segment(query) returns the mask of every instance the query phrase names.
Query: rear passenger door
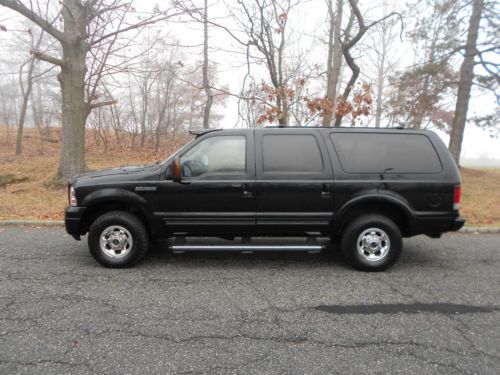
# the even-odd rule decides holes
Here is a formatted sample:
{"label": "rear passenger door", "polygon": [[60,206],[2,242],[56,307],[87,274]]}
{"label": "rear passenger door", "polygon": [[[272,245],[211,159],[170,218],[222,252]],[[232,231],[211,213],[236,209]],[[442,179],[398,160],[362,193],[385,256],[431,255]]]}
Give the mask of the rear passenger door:
{"label": "rear passenger door", "polygon": [[264,129],[255,131],[256,143],[256,180],[257,202],[257,225],[260,230],[272,230],[295,231],[328,229],[332,219],[333,201],[333,180],[331,164],[323,139],[318,130],[296,129]]}

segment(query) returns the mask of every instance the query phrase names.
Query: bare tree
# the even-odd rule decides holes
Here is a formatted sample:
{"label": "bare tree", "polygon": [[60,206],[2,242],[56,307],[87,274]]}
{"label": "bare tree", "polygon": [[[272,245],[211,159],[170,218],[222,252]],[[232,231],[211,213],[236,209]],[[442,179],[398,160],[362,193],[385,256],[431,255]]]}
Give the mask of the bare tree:
{"label": "bare tree", "polygon": [[[358,6],[358,0],[349,0],[349,4],[358,24],[358,31],[354,36],[342,44],[342,52],[346,62],[352,72],[351,77],[344,90],[342,95],[344,99],[348,98],[357,80],[360,73],[360,68],[356,63],[351,53],[351,49],[360,41],[369,29],[378,24],[393,16],[399,16],[401,20],[400,14],[396,12],[392,12],[381,18],[368,24],[366,24]],[[343,114],[336,114],[335,125],[337,128],[341,125]]]}
{"label": "bare tree", "polygon": [[207,100],[204,109],[203,128],[208,129],[210,125],[210,112],[213,102],[213,94],[210,83],[209,76],[209,67],[208,44],[208,0],[204,0],[203,25],[204,30],[203,53],[203,86],[207,96]]}
{"label": "bare tree", "polygon": [[82,172],[85,168],[84,148],[85,144],[85,126],[86,120],[91,110],[111,103],[105,102],[93,102],[95,97],[85,97],[85,87],[87,71],[87,56],[92,49],[110,45],[109,41],[116,40],[116,36],[121,33],[146,26],[173,16],[164,12],[158,12],[145,19],[133,24],[127,24],[125,20],[126,14],[131,8],[131,3],[126,3],[120,0],[101,1],[95,0],[63,0],[61,11],[64,28],[61,30],[54,26],[35,9],[31,0],[27,6],[19,0],[0,0],[0,5],[7,7],[26,17],[40,27],[59,42],[62,49],[62,58],[57,57],[37,51],[32,52],[35,58],[57,65],[61,69],[58,77],[62,93],[62,141],[58,172],[59,177],[68,177]]}
{"label": "bare tree", "polygon": [[[22,152],[22,144],[24,125],[27,111],[28,103],[30,98],[33,85],[33,74],[35,63],[35,57],[30,57],[27,61],[20,66],[19,76],[19,80],[22,98],[17,134],[16,139],[16,145],[15,154],[19,156]],[[33,33],[29,30],[30,37],[31,41],[31,50],[39,49],[43,38],[43,32],[41,32],[36,42],[34,40]],[[24,85],[23,80],[23,73],[25,65],[27,65],[26,82],[26,86]]]}
{"label": "bare tree", "polygon": [[147,70],[138,75],[133,75],[135,86],[139,88],[139,96],[136,97],[133,93],[132,84],[129,77],[129,97],[132,115],[135,122],[139,124],[141,136],[140,137],[140,147],[143,148],[146,142],[147,130],[147,117],[149,109],[149,98],[153,83],[154,85],[153,71]]}
{"label": "bare tree", "polygon": [[[291,9],[299,3],[299,0],[255,0],[251,2],[240,0],[237,1],[242,12],[239,22],[244,28],[244,32],[249,39],[247,43],[241,43],[250,47],[254,47],[262,58],[266,67],[272,87],[272,95],[275,99],[275,105],[273,109],[280,125],[284,126],[288,125],[289,119],[289,93],[287,89],[291,76],[285,72],[285,52],[287,44],[287,31],[288,19]],[[263,85],[263,91],[269,91],[267,85]]]}
{"label": "bare tree", "polygon": [[342,20],[344,0],[336,0],[335,10],[334,12],[333,0],[327,0],[329,27],[328,52],[327,63],[327,81],[326,96],[332,105],[332,110],[326,112],[322,122],[323,126],[330,126],[332,121],[335,107],[335,103],[337,96],[337,88],[339,84],[342,63],[341,34]]}
{"label": "bare tree", "polygon": [[[394,41],[396,36],[395,28],[396,24],[395,20],[389,20],[378,25],[377,26],[377,32],[371,33],[370,43],[373,47],[373,57],[368,55],[370,63],[375,69],[376,102],[375,109],[375,127],[380,127],[381,123],[384,99],[384,91],[388,78],[390,72],[394,69],[395,63]],[[384,2],[384,7],[388,4]]]}
{"label": "bare tree", "polygon": [[449,148],[456,162],[459,163],[464,132],[467,116],[471,90],[473,80],[474,60],[477,53],[477,46],[478,34],[482,13],[484,6],[484,0],[473,0],[472,5],[472,13],[469,22],[469,26],[464,59],[460,71],[460,78],[455,113],[453,120],[450,136]]}
{"label": "bare tree", "polygon": [[50,137],[50,130],[53,122],[60,119],[60,95],[59,88],[56,82],[54,82],[52,75],[53,66],[46,70],[42,71],[38,70],[38,64],[35,68],[32,93],[30,98],[33,121],[43,141],[56,142],[56,140]]}
{"label": "bare tree", "polygon": [[7,80],[3,81],[0,85],[0,118],[2,125],[6,125],[6,143],[10,144],[11,133],[11,129],[10,125],[16,123],[17,121],[18,94],[16,82],[14,77],[9,76]]}

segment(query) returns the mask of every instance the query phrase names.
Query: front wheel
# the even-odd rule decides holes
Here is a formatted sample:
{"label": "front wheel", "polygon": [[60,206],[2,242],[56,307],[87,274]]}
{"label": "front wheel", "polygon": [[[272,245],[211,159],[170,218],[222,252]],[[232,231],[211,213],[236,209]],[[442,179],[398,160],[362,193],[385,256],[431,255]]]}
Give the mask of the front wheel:
{"label": "front wheel", "polygon": [[149,239],[146,229],[141,221],[134,215],[127,212],[119,211],[113,211],[104,214],[96,219],[89,229],[88,244],[91,255],[101,264],[106,267],[117,268],[129,267],[135,264],[144,256],[147,251],[149,243]]}
{"label": "front wheel", "polygon": [[357,269],[365,271],[382,271],[388,268],[394,264],[400,256],[402,249],[402,236],[399,227],[390,219],[381,215],[372,214],[361,216],[350,223],[346,228],[343,234],[341,242],[342,252],[351,265]]}

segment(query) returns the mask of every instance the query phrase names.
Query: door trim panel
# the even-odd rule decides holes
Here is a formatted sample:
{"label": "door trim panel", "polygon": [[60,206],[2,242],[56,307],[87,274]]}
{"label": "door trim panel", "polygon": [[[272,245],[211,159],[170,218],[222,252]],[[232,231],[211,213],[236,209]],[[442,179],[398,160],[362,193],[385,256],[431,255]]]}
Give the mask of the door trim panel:
{"label": "door trim panel", "polygon": [[256,216],[256,212],[155,212],[154,216],[158,217],[164,221],[166,225],[183,226],[202,226],[225,225],[230,226],[255,225]]}

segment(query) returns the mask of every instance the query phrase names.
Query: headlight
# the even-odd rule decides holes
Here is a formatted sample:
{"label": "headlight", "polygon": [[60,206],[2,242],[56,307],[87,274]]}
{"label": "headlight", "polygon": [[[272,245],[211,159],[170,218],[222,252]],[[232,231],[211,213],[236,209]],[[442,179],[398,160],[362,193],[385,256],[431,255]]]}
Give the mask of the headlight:
{"label": "headlight", "polygon": [[76,193],[74,188],[73,185],[70,185],[69,190],[69,205],[74,207],[77,206],[77,202]]}

